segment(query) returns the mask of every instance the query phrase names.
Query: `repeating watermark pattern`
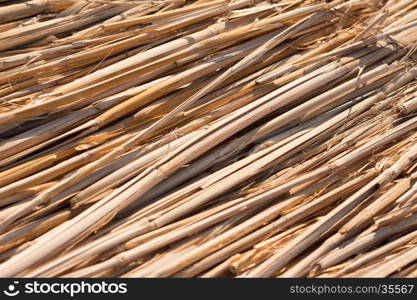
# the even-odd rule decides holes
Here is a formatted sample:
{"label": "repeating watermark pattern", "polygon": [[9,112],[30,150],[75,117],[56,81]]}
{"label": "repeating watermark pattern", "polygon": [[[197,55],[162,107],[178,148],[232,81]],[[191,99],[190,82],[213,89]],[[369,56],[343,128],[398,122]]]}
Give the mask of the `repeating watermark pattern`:
{"label": "repeating watermark pattern", "polygon": [[93,295],[101,294],[105,295],[114,294],[127,294],[127,283],[109,283],[105,281],[97,282],[88,282],[84,281],[67,283],[65,282],[55,282],[51,283],[47,282],[39,282],[35,280],[35,281],[19,284],[19,281],[15,281],[7,286],[7,288],[3,290],[4,295],[10,297],[14,297],[20,294],[31,295],[53,294],[66,295],[72,297],[78,295],[95,294]]}

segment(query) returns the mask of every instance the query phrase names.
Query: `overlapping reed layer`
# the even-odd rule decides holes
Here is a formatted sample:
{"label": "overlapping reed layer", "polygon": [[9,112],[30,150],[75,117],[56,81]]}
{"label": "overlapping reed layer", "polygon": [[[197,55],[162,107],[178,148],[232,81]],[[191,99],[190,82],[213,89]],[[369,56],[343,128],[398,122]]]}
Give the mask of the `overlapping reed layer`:
{"label": "overlapping reed layer", "polygon": [[0,277],[290,277],[417,276],[417,72],[415,52],[417,40],[417,3],[413,0],[288,0],[172,0],[160,1],[33,0],[29,1],[0,1]]}

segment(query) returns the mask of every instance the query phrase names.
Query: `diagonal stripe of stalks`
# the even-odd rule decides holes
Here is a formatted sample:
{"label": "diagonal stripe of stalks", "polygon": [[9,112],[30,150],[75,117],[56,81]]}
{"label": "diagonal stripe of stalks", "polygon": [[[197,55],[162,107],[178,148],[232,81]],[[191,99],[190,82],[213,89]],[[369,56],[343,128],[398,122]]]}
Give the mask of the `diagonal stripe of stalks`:
{"label": "diagonal stripe of stalks", "polygon": [[[32,1],[37,9],[31,12],[21,3],[0,10],[7,20],[0,25],[0,38],[7,50],[0,54],[1,135],[5,137],[0,146],[0,180],[1,276],[51,276],[194,277],[232,276],[243,277],[298,276],[410,276],[415,273],[415,196],[415,163],[416,94],[414,56],[416,4],[409,0],[364,3],[358,0],[325,2],[265,3],[261,1],[219,1],[139,3],[63,3]],[[396,265],[380,260],[384,255],[391,255]]]}

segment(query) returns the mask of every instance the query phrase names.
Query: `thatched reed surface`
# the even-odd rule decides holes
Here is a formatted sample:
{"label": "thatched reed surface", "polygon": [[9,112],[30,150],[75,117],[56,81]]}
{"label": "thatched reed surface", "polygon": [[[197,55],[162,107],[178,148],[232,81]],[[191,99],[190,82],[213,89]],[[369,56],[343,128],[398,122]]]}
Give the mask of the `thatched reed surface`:
{"label": "thatched reed surface", "polygon": [[413,0],[157,0],[151,1],[129,0],[19,0],[0,2],[0,277],[252,277],[416,277],[417,271],[417,72],[415,51],[417,43],[417,2]]}

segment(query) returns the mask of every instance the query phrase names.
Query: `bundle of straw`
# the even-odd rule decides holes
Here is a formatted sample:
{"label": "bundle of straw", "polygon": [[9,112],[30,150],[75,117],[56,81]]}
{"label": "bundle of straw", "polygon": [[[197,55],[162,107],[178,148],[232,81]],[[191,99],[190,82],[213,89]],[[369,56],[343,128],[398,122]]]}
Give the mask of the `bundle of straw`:
{"label": "bundle of straw", "polygon": [[0,1],[0,277],[413,277],[417,276],[417,71],[415,51],[417,43],[417,2],[413,0],[178,0],[150,1],[128,0],[31,0],[27,1]]}

